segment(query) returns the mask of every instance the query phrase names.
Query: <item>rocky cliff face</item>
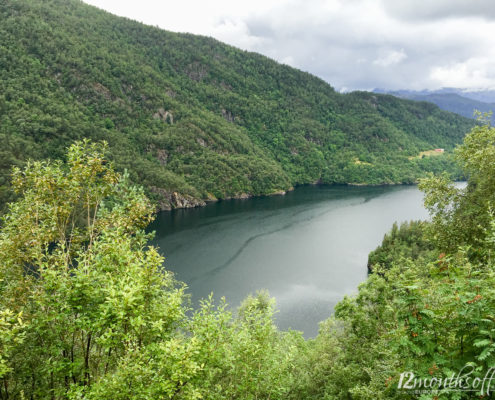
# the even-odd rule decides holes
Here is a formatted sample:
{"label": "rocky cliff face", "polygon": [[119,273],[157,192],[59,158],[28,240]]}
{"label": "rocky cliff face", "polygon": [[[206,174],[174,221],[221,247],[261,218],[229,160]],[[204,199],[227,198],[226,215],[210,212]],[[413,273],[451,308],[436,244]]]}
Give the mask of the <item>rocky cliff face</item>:
{"label": "rocky cliff face", "polygon": [[206,205],[205,201],[198,199],[186,194],[182,194],[175,191],[172,192],[162,188],[153,187],[152,191],[157,194],[159,198],[157,203],[157,207],[159,211],[170,210],[174,208],[192,208]]}
{"label": "rocky cliff face", "polygon": [[[205,201],[186,194],[182,194],[176,191],[169,191],[162,188],[152,187],[151,189],[153,193],[157,194],[159,198],[157,202],[157,211],[168,211],[177,208],[191,208],[205,206],[209,202],[214,202],[219,200],[213,195],[208,193],[208,197]],[[248,199],[253,197],[253,195],[246,193],[240,193],[236,195],[223,197],[223,200],[240,199]],[[269,196],[275,196],[284,195],[288,192],[284,190],[279,190],[269,194]],[[295,190],[292,186],[288,191]]]}

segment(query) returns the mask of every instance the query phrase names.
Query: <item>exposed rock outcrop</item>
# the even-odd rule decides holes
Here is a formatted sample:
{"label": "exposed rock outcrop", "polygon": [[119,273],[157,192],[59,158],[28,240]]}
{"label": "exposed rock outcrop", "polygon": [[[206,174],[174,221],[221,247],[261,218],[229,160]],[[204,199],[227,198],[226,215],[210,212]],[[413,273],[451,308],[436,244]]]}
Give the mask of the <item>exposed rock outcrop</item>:
{"label": "exposed rock outcrop", "polygon": [[234,122],[235,118],[231,112],[225,109],[222,109],[221,111],[223,118],[229,122]]}
{"label": "exposed rock outcrop", "polygon": [[280,191],[276,191],[269,194],[272,196],[282,196],[286,195],[287,192],[283,190],[278,190]]}
{"label": "exposed rock outcrop", "polygon": [[167,123],[173,124],[173,114],[169,111],[166,110],[162,108],[160,108],[153,116],[154,119],[159,119]]}
{"label": "exposed rock outcrop", "polygon": [[168,150],[158,148],[153,144],[148,144],[146,148],[146,152],[157,158],[157,159],[162,166],[166,166],[168,162],[169,154]]}
{"label": "exposed rock outcrop", "polygon": [[185,72],[188,77],[194,81],[199,82],[203,80],[207,75],[208,71],[207,67],[199,62],[195,61],[187,66]]}
{"label": "exposed rock outcrop", "polygon": [[197,138],[196,140],[199,145],[203,147],[207,147],[207,144],[204,139],[200,138]]}
{"label": "exposed rock outcrop", "polygon": [[99,82],[95,82],[92,86],[95,91],[100,94],[106,99],[108,100],[111,99],[112,96],[110,90]]}
{"label": "exposed rock outcrop", "polygon": [[231,85],[226,83],[223,81],[221,81],[219,86],[223,89],[228,91],[232,91],[232,87]]}
{"label": "exposed rock outcrop", "polygon": [[152,187],[151,190],[158,195],[159,198],[157,203],[159,211],[166,210],[170,210],[176,208],[192,208],[206,205],[205,201],[198,199],[186,194],[181,194],[175,191],[170,191],[162,188]]}
{"label": "exposed rock outcrop", "polygon": [[167,151],[163,149],[157,149],[156,152],[156,156],[161,165],[165,166],[167,164],[169,155]]}

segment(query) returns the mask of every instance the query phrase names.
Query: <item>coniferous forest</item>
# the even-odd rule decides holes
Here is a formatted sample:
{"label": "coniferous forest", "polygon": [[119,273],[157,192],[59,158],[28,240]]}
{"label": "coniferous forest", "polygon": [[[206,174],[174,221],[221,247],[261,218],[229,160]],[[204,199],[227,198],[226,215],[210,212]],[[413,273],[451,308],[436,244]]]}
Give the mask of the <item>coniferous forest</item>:
{"label": "coniferous forest", "polygon": [[[0,399],[144,400],[169,399],[462,399],[487,397],[491,386],[477,386],[473,391],[451,390],[441,383],[461,371],[472,381],[482,381],[495,364],[495,280],[493,255],[495,239],[495,131],[484,118],[475,123],[430,105],[364,92],[341,94],[311,75],[203,37],[171,33],[113,16],[74,0],[8,0],[0,3],[0,76],[1,195],[4,206],[0,228]],[[367,184],[411,183],[418,181],[432,220],[395,225],[368,259],[369,276],[354,296],[344,298],[320,325],[318,337],[305,340],[301,332],[280,330],[275,326],[276,301],[264,290],[247,297],[237,309],[207,297],[194,310],[188,301],[187,288],[171,274],[157,248],[149,245],[153,234],[146,231],[158,208],[197,206],[207,200],[281,192],[295,185],[313,182]],[[424,383],[427,394],[408,390],[408,370]],[[441,146],[447,154],[435,157],[417,155]],[[460,188],[452,179],[462,174],[468,183]]]}

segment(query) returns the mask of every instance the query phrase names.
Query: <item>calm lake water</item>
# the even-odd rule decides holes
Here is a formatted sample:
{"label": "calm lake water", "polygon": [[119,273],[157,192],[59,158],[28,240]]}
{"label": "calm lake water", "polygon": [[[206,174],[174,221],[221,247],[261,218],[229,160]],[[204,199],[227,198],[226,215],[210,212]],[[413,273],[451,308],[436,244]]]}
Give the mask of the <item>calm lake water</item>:
{"label": "calm lake water", "polygon": [[243,298],[259,289],[266,289],[276,298],[279,311],[276,317],[277,325],[282,329],[290,328],[303,331],[306,337],[314,337],[318,331],[318,322],[330,317],[336,303],[346,295],[356,293],[358,285],[367,278],[367,254],[379,245],[385,233],[389,231],[394,221],[407,221],[413,219],[427,219],[428,215],[422,204],[423,195],[416,186],[362,187],[305,186],[300,187],[284,196],[224,201],[210,204],[202,208],[161,212],[151,227],[157,233],[154,242],[166,257],[165,267],[175,273],[177,278],[187,284],[194,304],[212,292],[217,300],[224,295],[231,306],[237,307]]}

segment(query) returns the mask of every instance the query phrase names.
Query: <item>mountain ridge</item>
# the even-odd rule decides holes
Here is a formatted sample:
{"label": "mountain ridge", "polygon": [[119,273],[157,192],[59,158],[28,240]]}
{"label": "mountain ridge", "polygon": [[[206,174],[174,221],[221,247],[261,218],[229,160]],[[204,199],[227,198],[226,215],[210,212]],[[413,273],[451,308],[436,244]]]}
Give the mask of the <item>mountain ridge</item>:
{"label": "mountain ridge", "polygon": [[495,125],[495,117],[492,112],[495,110],[495,91],[491,90],[469,91],[453,88],[444,88],[437,90],[425,90],[419,91],[403,90],[389,91],[382,89],[376,89],[373,91],[377,93],[390,94],[402,98],[417,101],[425,101],[433,103],[445,110],[456,113],[467,118],[475,118],[474,110],[484,113],[492,113],[491,123]]}
{"label": "mountain ridge", "polygon": [[0,90],[0,137],[5,144],[0,164],[0,199],[4,202],[12,198],[8,183],[10,166],[23,164],[27,159],[62,158],[68,144],[80,139],[105,140],[109,143],[109,157],[120,171],[127,169],[132,180],[143,185],[152,199],[163,209],[201,205],[210,200],[280,193],[297,185],[318,182],[328,184],[375,184],[412,183],[429,171],[439,171],[451,167],[447,157],[417,158],[419,152],[439,147],[451,150],[471,127],[472,122],[429,105],[366,92],[340,94],[320,78],[274,61],[260,54],[243,51],[207,37],[169,32],[105,12],[76,0],[9,0],[0,5]]}

